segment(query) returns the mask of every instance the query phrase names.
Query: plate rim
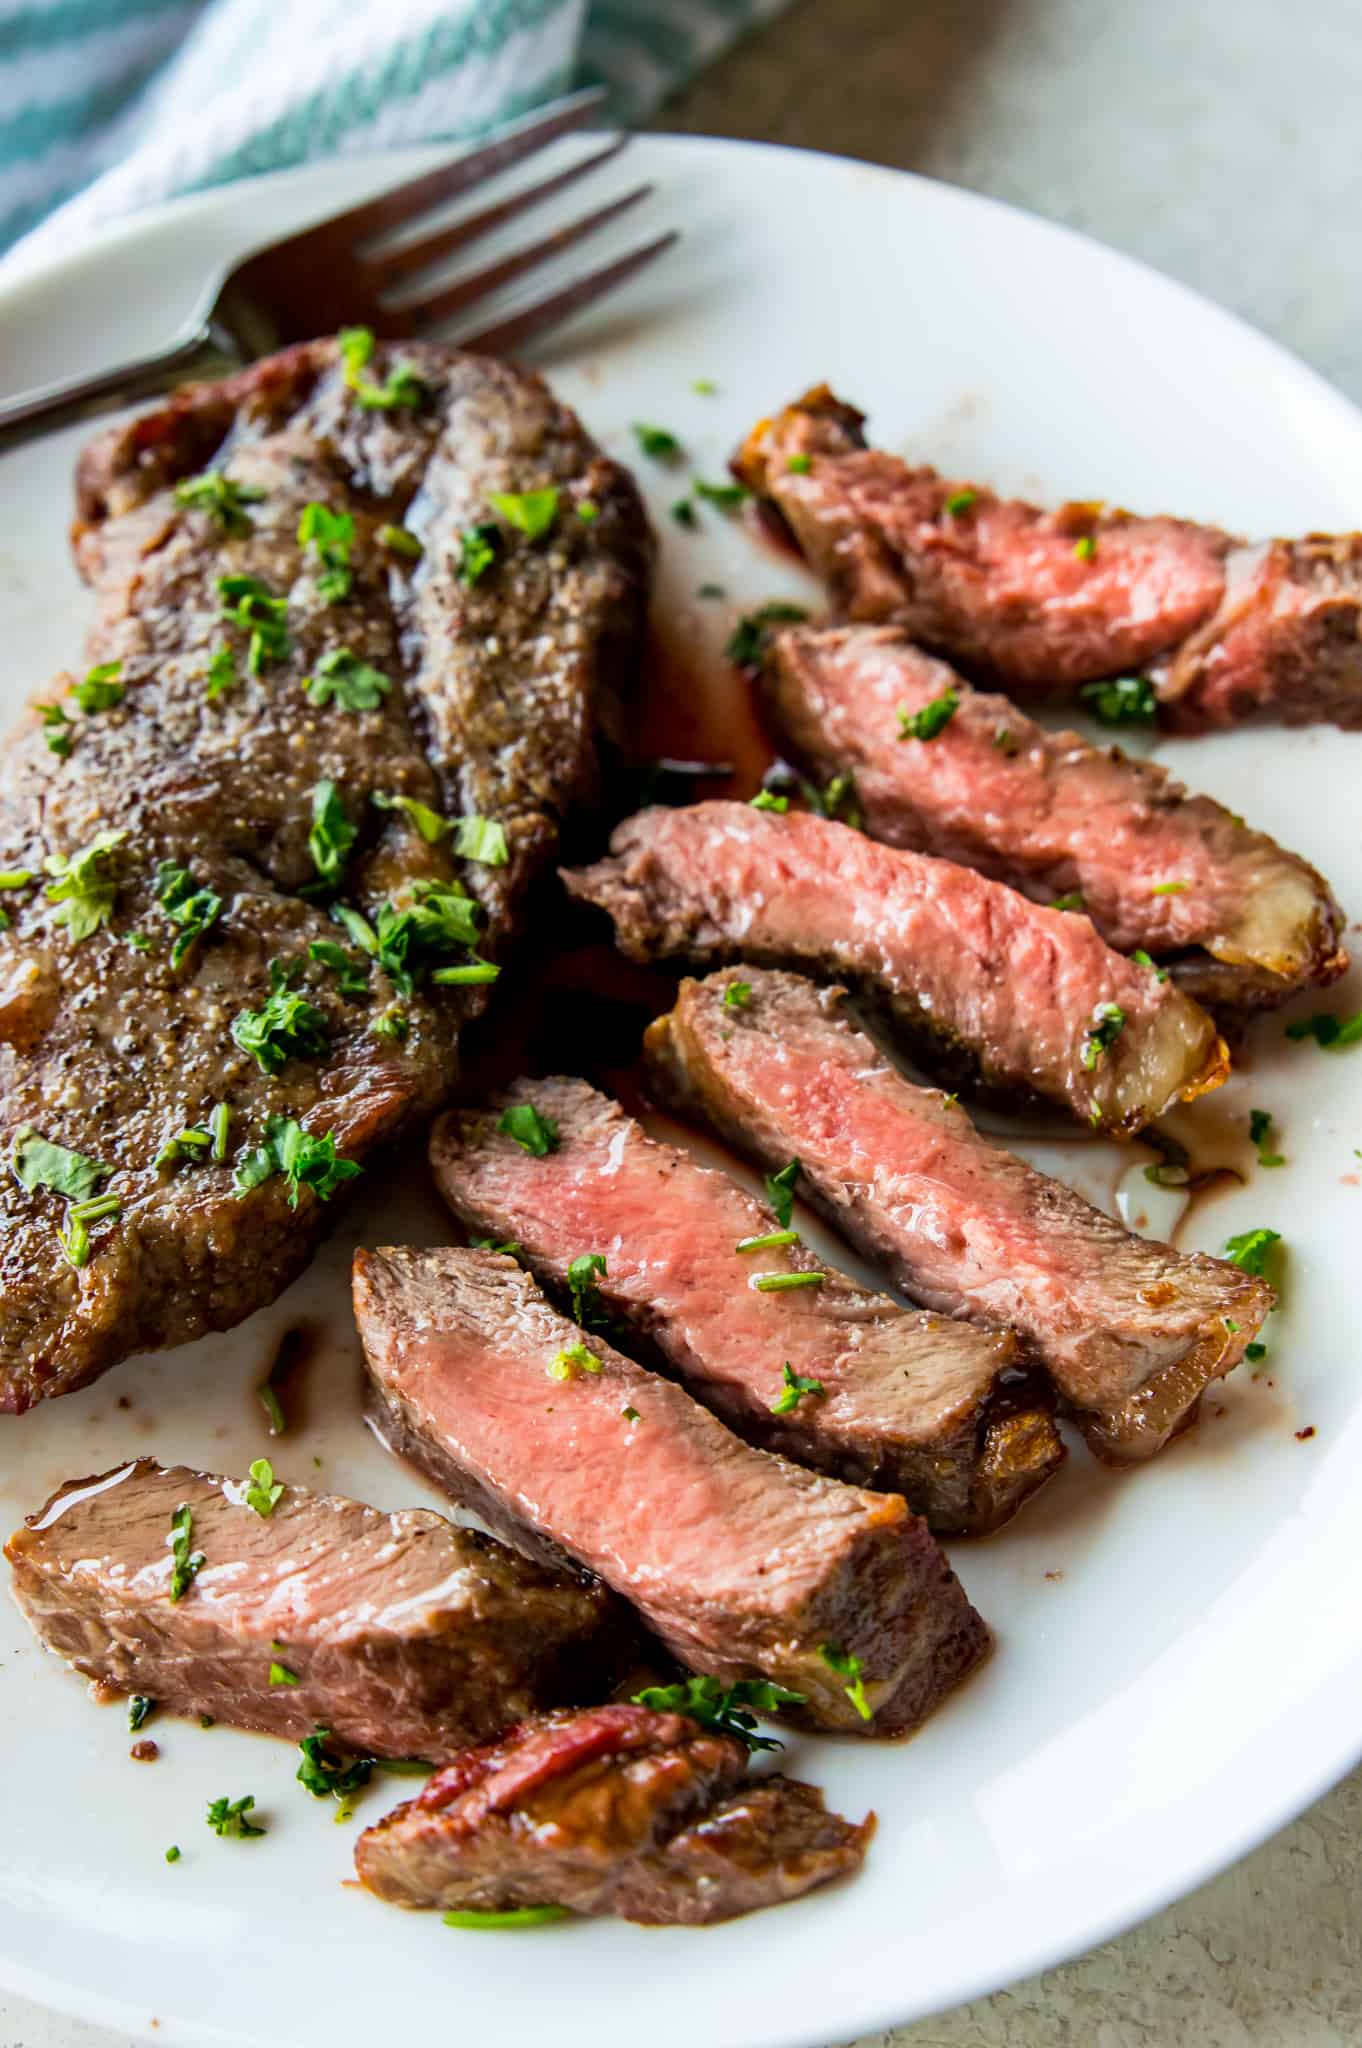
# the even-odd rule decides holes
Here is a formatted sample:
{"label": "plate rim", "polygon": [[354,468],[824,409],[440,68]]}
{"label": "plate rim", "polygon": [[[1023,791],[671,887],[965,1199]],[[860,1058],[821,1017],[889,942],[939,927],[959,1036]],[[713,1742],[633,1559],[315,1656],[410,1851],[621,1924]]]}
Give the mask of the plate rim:
{"label": "plate rim", "polygon": [[[981,1961],[959,1989],[904,2018],[898,1994],[876,1997],[841,1987],[847,2018],[837,2037],[849,2039],[924,2020],[1028,1980],[1117,1938],[1226,1871],[1315,1803],[1362,1761],[1362,1722],[1351,1723],[1346,1708],[1362,1678],[1362,1620],[1359,1615],[1350,1651],[1340,1651],[1334,1670],[1283,1706],[1276,1723],[1294,1732],[1275,1752],[1275,1783],[1286,1788],[1237,1827],[1220,1825],[1213,1848],[1177,1859],[1173,1876],[1127,1879],[1117,1900],[1070,1924],[1049,1943],[1033,1942],[1024,1966]],[[917,189],[931,204],[945,199],[967,213],[979,208],[1032,234],[1037,232],[1105,261],[1181,301],[1201,320],[1209,316],[1279,371],[1285,371],[1352,435],[1362,437],[1362,408],[1287,345],[1176,277],[1094,235],[967,186],[847,155],[755,139],[643,130],[633,136],[633,148],[680,148],[694,154],[743,152],[801,161],[817,176],[827,167]],[[239,197],[324,183],[338,172],[360,179],[390,169],[393,182],[451,151],[437,143],[361,152],[288,167],[175,196],[103,225],[77,246],[0,261],[0,316],[18,314],[68,275],[101,269],[118,250],[153,241],[187,216],[216,212]],[[151,2041],[167,2038],[116,1995],[65,1985],[0,1950],[0,1987],[59,2013]],[[272,2045],[277,2037],[257,2030],[228,2032],[202,2019],[171,2016],[169,2022],[186,2040]],[[749,2048],[825,2048],[827,2026],[797,2030],[775,2022],[769,2030],[749,2037]],[[1243,1781],[1232,1754],[1198,1780],[1198,1793],[1220,1781]],[[1313,1721],[1326,1717],[1339,1731],[1332,1745]],[[1336,1691],[1346,1705],[1342,1715],[1327,1710]],[[1292,1769],[1292,1760],[1309,1756],[1310,1766]]]}

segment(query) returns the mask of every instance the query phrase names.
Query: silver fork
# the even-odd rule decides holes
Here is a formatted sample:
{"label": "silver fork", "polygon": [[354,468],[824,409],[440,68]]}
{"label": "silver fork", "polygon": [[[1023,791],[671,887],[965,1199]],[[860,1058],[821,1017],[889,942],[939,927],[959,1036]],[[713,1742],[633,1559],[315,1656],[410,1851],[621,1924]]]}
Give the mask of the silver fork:
{"label": "silver fork", "polygon": [[[623,135],[592,155],[478,212],[395,246],[372,246],[395,229],[410,225],[581,125],[605,97],[599,88],[578,93],[500,131],[488,143],[353,208],[249,254],[211,282],[187,326],[161,351],[89,378],[57,383],[0,403],[0,451],[90,415],[168,391],[185,381],[234,369],[284,346],[350,325],[366,326],[382,338],[407,338],[463,318],[492,293],[581,241],[648,196],[654,188],[647,183],[469,275],[405,298],[397,288],[617,156],[629,138]],[[457,333],[458,345],[493,354],[516,349],[624,283],[678,239],[672,230],[490,324]]]}

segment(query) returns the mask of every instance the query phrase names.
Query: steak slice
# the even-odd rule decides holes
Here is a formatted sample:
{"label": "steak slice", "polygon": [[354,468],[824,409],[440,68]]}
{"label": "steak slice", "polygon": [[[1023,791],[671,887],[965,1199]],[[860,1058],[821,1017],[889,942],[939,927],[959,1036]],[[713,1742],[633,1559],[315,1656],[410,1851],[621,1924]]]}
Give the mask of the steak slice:
{"label": "steak slice", "polygon": [[[585,1251],[606,1257],[595,1291],[612,1327],[622,1325],[743,1439],[841,1479],[902,1494],[935,1530],[981,1532],[997,1527],[1056,1468],[1065,1453],[1051,1415],[1032,1387],[1006,1382],[1016,1351],[1012,1338],[904,1307],[824,1268],[802,1244],[736,1249],[781,1228],[773,1211],[684,1150],[654,1141],[620,1107],[579,1079],[520,1081],[482,1109],[448,1111],[431,1135],[431,1162],[443,1195],[469,1230],[511,1241],[543,1286],[566,1298],[571,1261]],[[558,1146],[539,1158],[498,1129],[502,1112],[528,1103],[557,1126]],[[820,1286],[762,1292],[751,1283],[769,1272],[822,1272]],[[791,1375],[822,1389],[791,1402]]]}
{"label": "steak slice", "polygon": [[1136,1237],[1063,1185],[982,1139],[953,1099],[909,1084],[842,1011],[842,994],[787,974],[752,973],[750,1000],[735,1014],[724,1005],[721,977],[683,984],[675,1010],[649,1027],[650,1074],[669,1102],[703,1120],[762,1164],[801,1161],[800,1185],[819,1209],[911,1296],[941,1313],[1013,1328],[1049,1375],[1095,1451],[1114,1463],[1151,1457],[1191,1414],[1206,1383],[1234,1368],[1274,1302],[1272,1288],[1230,1264]]}
{"label": "steak slice", "polygon": [[[80,1386],[128,1353],[229,1327],[278,1293],[305,1263],[326,1217],[314,1183],[233,1189],[233,1167],[284,1117],[355,1161],[428,1115],[455,1079],[459,1029],[487,1000],[469,949],[503,958],[522,920],[527,888],[556,850],[562,817],[594,788],[593,732],[631,671],[652,545],[635,488],[532,375],[436,346],[401,351],[421,378],[419,407],[366,409],[340,369],[335,343],[317,342],[260,363],[221,384],[193,387],[94,443],[80,464],[77,555],[98,599],[88,660],[119,665],[79,717],[60,677],[67,726],[23,725],[0,766],[0,868],[31,881],[4,891],[9,927],[0,932],[0,1138],[7,1156],[23,1130],[99,1162],[121,1213],[101,1220],[79,1266],[64,1258],[57,1232],[66,1212],[53,1190],[11,1181],[0,1253],[0,1409]],[[231,1036],[235,1019],[264,1009],[280,974],[312,1009],[312,1029],[277,1033],[269,1071]],[[227,1155],[156,1162],[168,1140],[226,1104],[232,1123]],[[495,493],[548,492],[555,517],[533,540],[493,506]],[[471,582],[463,536],[482,523],[488,563]],[[174,486],[212,467],[198,503],[179,503]],[[217,912],[196,937],[180,889]],[[76,860],[74,903],[43,871]],[[439,817],[490,821],[453,840]],[[327,913],[332,898],[351,916],[344,930]],[[299,542],[304,515],[324,536]],[[396,358],[370,366],[381,386]]]}
{"label": "steak slice", "polygon": [[[510,1540],[550,1563],[570,1556],[628,1599],[684,1665],[726,1680],[767,1678],[807,1697],[806,1718],[822,1727],[896,1735],[915,1727],[984,1656],[989,1637],[929,1531],[898,1496],[873,1493],[817,1476],[743,1444],[676,1384],[642,1369],[552,1310],[512,1259],[486,1251],[357,1251],[354,1300],[382,1437]],[[859,1658],[868,1720],[830,1662]]]}
{"label": "steak slice", "polygon": [[555,1905],[579,1914],[619,1916],[643,1924],[707,1925],[790,1899],[859,1868],[875,1823],[872,1815],[857,1827],[824,1810],[821,1791],[778,1775],[747,1781],[744,1745],[678,1714],[627,1704],[538,1717],[452,1762],[413,1799],[364,1832],[356,1846],[355,1864],[362,1883],[381,1898],[405,1906],[497,1912]]}
{"label": "steak slice", "polygon": [[994,1094],[1048,1097],[1096,1128],[1132,1134],[1174,1102],[1220,1084],[1229,1068],[1226,1050],[1209,1016],[1175,987],[1109,949],[1088,920],[1038,906],[1013,890],[953,863],[883,846],[846,825],[799,812],[782,815],[717,800],[685,809],[644,811],[616,828],[611,857],[563,878],[572,894],[607,909],[615,923],[617,944],[632,959],[678,956],[702,966],[724,960],[802,966],[847,979],[886,1006],[897,1029],[927,1066]]}
{"label": "steak slice", "polygon": [[[1189,796],[1164,767],[1039,726],[1004,697],[976,692],[953,670],[915,647],[901,627],[852,627],[782,630],[768,647],[762,678],[765,705],[789,750],[812,775],[851,775],[866,830],[889,844],[962,862],[1046,904],[1076,895],[1108,945],[1168,962],[1181,988],[1203,1002],[1235,1007],[1281,1003],[1308,986],[1328,984],[1346,970],[1342,914],[1319,873],[1207,797]],[[947,723],[928,741],[905,735],[902,724],[950,691],[957,701]]]}
{"label": "steak slice", "polygon": [[[247,1504],[247,1484],[140,1459],[99,1477],[65,1484],[6,1544],[18,1604],[41,1641],[87,1676],[125,1692],[147,1695],[164,1708],[300,1740],[322,1724],[347,1746],[382,1756],[443,1759],[528,1711],[607,1692],[634,1639],[627,1613],[597,1584],[534,1564],[490,1538],[422,1509],[386,1514],[351,1500],[287,1486],[267,1517]],[[186,1505],[191,1513],[190,1547],[206,1560],[178,1601],[172,1598],[171,1519]]]}
{"label": "steak slice", "polygon": [[901,624],[913,638],[979,676],[1026,697],[1070,697],[1086,682],[1141,672],[1150,677],[1169,722],[1188,731],[1222,727],[1264,712],[1289,725],[1328,719],[1353,730],[1362,725],[1362,533],[1251,544],[1215,528],[1166,517],[1138,517],[1099,502],[1072,502],[1051,513],[864,446],[862,415],[822,386],[758,425],[734,460],[735,473],[782,522],[848,619]]}

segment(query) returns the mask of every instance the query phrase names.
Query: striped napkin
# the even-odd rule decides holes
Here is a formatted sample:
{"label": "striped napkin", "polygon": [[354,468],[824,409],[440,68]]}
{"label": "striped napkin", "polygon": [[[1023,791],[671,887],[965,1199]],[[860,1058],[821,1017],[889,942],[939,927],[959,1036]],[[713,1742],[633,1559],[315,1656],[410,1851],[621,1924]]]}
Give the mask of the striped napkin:
{"label": "striped napkin", "polygon": [[173,195],[327,156],[436,140],[470,138],[576,86],[602,82],[612,89],[611,119],[631,124],[750,27],[779,13],[788,0],[0,0],[0,251],[17,246],[25,257],[62,253],[109,220]]}

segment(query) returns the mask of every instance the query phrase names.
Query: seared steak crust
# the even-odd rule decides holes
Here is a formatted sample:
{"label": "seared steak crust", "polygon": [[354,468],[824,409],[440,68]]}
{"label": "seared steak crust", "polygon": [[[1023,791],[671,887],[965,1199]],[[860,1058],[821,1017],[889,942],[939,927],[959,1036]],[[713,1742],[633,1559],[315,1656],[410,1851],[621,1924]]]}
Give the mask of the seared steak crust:
{"label": "seared steak crust", "polygon": [[765,1165],[801,1159],[801,1186],[824,1215],[911,1296],[939,1312],[1016,1330],[1100,1455],[1116,1463],[1141,1460],[1156,1453],[1193,1410],[1205,1384],[1235,1367],[1274,1302],[1271,1287],[1226,1262],[1136,1237],[1063,1185],[982,1139],[953,1099],[909,1084],[842,1009],[842,995],[792,975],[753,972],[749,1000],[736,1014],[724,1008],[722,977],[683,984],[676,1008],[649,1028],[648,1053],[652,1078],[666,1101],[697,1116]]}
{"label": "seared steak crust", "polygon": [[862,416],[823,386],[756,427],[734,461],[735,473],[779,516],[847,619],[899,623],[920,643],[1022,697],[1069,697],[1086,681],[1140,672],[1150,675],[1170,722],[1189,731],[1224,726],[1263,712],[1289,725],[1328,719],[1351,729],[1362,725],[1362,533],[1250,544],[1215,528],[1164,517],[1141,518],[1098,502],[1077,502],[1050,513],[865,447]]}
{"label": "seared steak crust", "polygon": [[[323,1723],[346,1745],[382,1756],[443,1759],[528,1711],[606,1692],[634,1637],[626,1612],[596,1583],[544,1569],[493,1540],[422,1509],[385,1514],[348,1499],[287,1487],[267,1517],[246,1502],[246,1484],[141,1459],[94,1479],[68,1483],[6,1543],[18,1604],[40,1639],[90,1679],[153,1698],[160,1707],[299,1740]],[[190,1546],[207,1560],[179,1600],[171,1600],[171,1518],[186,1504],[192,1515]],[[272,1666],[291,1674],[271,1684]]]}
{"label": "seared steak crust", "polygon": [[845,825],[802,813],[773,814],[718,800],[679,810],[650,809],[624,822],[613,835],[611,857],[563,877],[571,893],[610,912],[621,949],[636,960],[679,957],[705,966],[723,960],[802,966],[850,980],[888,1008],[895,1025],[926,1064],[951,1077],[997,1093],[1048,1097],[1094,1127],[1132,1133],[1173,1103],[1220,1084],[1229,1068],[1225,1049],[1209,1016],[1178,989],[1108,948],[1088,920],[1040,907],[1011,889],[955,864],[882,845]]}
{"label": "seared steak crust", "polygon": [[[431,1134],[431,1162],[441,1190],[469,1231],[515,1245],[542,1285],[566,1299],[570,1261],[588,1246],[607,1259],[596,1290],[613,1326],[624,1326],[742,1438],[838,1478],[902,1494],[935,1530],[979,1532],[997,1527],[1060,1464],[1063,1445],[1036,1388],[1004,1382],[1016,1354],[1012,1338],[904,1307],[824,1268],[802,1244],[740,1253],[737,1245],[780,1229],[775,1214],[720,1172],[701,1166],[689,1153],[651,1139],[619,1106],[579,1079],[525,1080],[478,1109],[448,1111]],[[558,1146],[541,1159],[498,1130],[502,1112],[529,1103],[557,1126]],[[752,1279],[770,1271],[823,1271],[822,1285],[788,1291],[758,1292]],[[822,1391],[790,1402],[786,1373],[816,1382]]]}
{"label": "seared steak crust", "polygon": [[[95,442],[80,464],[76,553],[99,601],[87,658],[117,664],[121,700],[73,720],[66,757],[48,750],[36,715],[15,737],[0,771],[0,867],[36,877],[3,898],[13,922],[0,935],[0,1122],[6,1153],[22,1128],[101,1161],[122,1217],[93,1231],[89,1262],[72,1268],[58,1246],[59,1200],[10,1185],[1,1253],[0,1409],[76,1387],[130,1352],[228,1327],[270,1298],[305,1264],[325,1214],[310,1189],[293,1209],[277,1176],[241,1197],[232,1191],[232,1162],[275,1115],[293,1118],[355,1159],[429,1113],[454,1078],[459,1025],[486,1000],[485,987],[402,989],[377,965],[348,993],[310,946],[354,942],[332,922],[311,841],[317,790],[332,785],[355,844],[330,882],[369,921],[428,884],[458,884],[482,902],[482,953],[505,954],[530,882],[554,852],[562,815],[594,783],[593,730],[635,654],[652,544],[634,487],[533,376],[434,346],[396,351],[424,380],[418,409],[364,410],[340,373],[335,344],[320,341],[266,361],[219,385],[195,387]],[[231,1038],[233,1017],[268,998],[274,959],[324,1019],[326,1056],[293,1057],[270,1075]],[[44,864],[74,858],[102,833],[121,835],[98,864],[107,918],[76,945],[45,887]],[[162,862],[221,898],[221,914],[175,965],[169,954],[178,931],[157,899]],[[503,865],[457,857],[424,813],[377,807],[380,797],[495,821],[507,835]],[[163,1144],[225,1102],[231,1113],[230,1158],[154,1167]],[[533,540],[497,518],[492,493],[558,492],[549,532]],[[317,544],[298,537],[309,504],[352,526],[340,593]],[[461,574],[464,531],[482,521],[497,527],[496,558],[472,585]],[[211,465],[228,479],[226,508],[176,502],[174,484]],[[379,675],[323,702],[348,664]],[[242,603],[268,630],[223,618]],[[370,365],[380,383],[396,356]]]}
{"label": "seared steak crust", "polygon": [[[374,1421],[386,1440],[514,1543],[551,1562],[569,1555],[631,1601],[672,1652],[691,1669],[729,1679],[766,1677],[806,1696],[805,1716],[815,1724],[855,1732],[902,1733],[917,1725],[985,1653],[989,1636],[928,1530],[899,1496],[876,1494],[819,1477],[742,1443],[675,1383],[645,1371],[552,1310],[512,1259],[484,1251],[382,1251],[355,1254],[355,1308],[375,1397]],[[864,1718],[822,1652],[828,1646],[860,1658],[871,1719]],[[594,1367],[573,1354],[583,1343]]]}
{"label": "seared steak crust", "polygon": [[555,1904],[581,1914],[618,1916],[643,1924],[707,1925],[792,1898],[859,1867],[874,1826],[873,1815],[857,1827],[825,1811],[820,1791],[776,1775],[746,1782],[744,1746],[677,1714],[619,1705],[542,1717],[510,1729],[498,1740],[455,1760],[416,1797],[364,1832],[356,1846],[356,1868],[363,1883],[381,1898],[405,1906],[492,1912]]}
{"label": "seared steak crust", "polygon": [[[1342,915],[1321,875],[1209,798],[1189,795],[1162,767],[1036,724],[1005,697],[974,691],[954,670],[918,649],[900,627],[788,628],[773,639],[762,674],[764,702],[789,749],[818,778],[850,774],[867,831],[890,844],[962,862],[1046,904],[1076,893],[1106,942],[1125,953],[1139,949],[1168,964],[1183,989],[1205,1003],[1237,1007],[1280,1003],[1310,985],[1328,984],[1346,969]],[[929,742],[903,736],[900,713],[910,718],[950,690],[959,701],[948,722]],[[1172,880],[1175,892],[1153,893]]]}

